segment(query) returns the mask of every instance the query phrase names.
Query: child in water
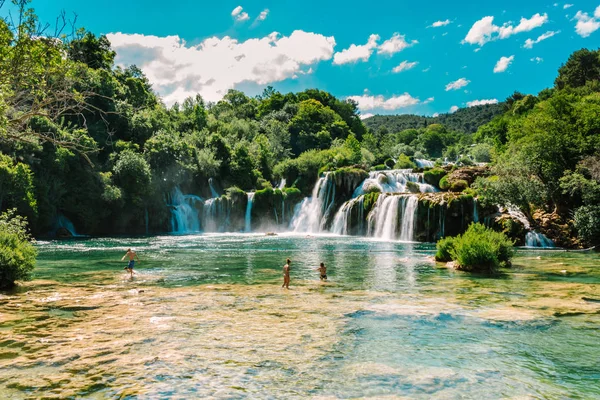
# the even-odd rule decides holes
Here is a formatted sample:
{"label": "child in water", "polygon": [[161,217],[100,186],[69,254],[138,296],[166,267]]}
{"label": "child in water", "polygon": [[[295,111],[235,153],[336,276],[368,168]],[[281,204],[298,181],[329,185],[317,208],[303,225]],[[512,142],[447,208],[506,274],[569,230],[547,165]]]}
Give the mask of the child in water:
{"label": "child in water", "polygon": [[326,281],[327,279],[326,271],[326,267],[325,267],[324,263],[320,263],[320,267],[315,270],[318,270],[320,273],[320,280],[322,281]]}

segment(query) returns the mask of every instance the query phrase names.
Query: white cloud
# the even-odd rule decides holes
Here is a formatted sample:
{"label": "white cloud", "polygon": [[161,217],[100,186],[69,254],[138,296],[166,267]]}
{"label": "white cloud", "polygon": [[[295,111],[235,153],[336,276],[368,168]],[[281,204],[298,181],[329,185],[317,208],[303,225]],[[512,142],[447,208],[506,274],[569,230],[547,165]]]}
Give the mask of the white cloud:
{"label": "white cloud", "polygon": [[256,19],[258,21],[264,21],[267,17],[269,13],[269,9],[266,9],[262,11]]}
{"label": "white cloud", "polygon": [[424,102],[423,100],[423,104],[427,104],[432,102],[436,99],[434,97],[431,97],[427,98]]}
{"label": "white cloud", "polygon": [[405,93],[398,96],[393,96],[387,99],[385,99],[383,95],[377,96],[364,94],[360,96],[349,96],[347,99],[355,100],[358,104],[358,108],[362,111],[366,111],[381,108],[387,110],[396,110],[400,108],[408,107],[414,105],[419,104],[419,99],[412,97],[409,93]]}
{"label": "white cloud", "polygon": [[439,115],[439,113],[435,113],[431,116],[434,118],[438,117]]}
{"label": "white cloud", "polygon": [[237,21],[240,22],[245,21],[249,19],[249,15],[245,12],[243,12],[243,8],[242,6],[238,6],[231,12],[231,16]]}
{"label": "white cloud", "polygon": [[442,27],[447,25],[451,23],[452,22],[448,19],[447,19],[443,21],[440,21],[442,20],[434,22],[432,25],[428,26],[428,28],[432,27],[433,28]]}
{"label": "white cloud", "polygon": [[318,62],[331,59],[334,52],[335,38],[298,30],[285,37],[276,32],[262,38],[254,38],[241,42],[228,36],[209,38],[197,45],[189,46],[178,36],[159,37],[135,34],[112,33],[107,36],[117,54],[117,65],[135,64],[142,69],[158,93],[162,95],[166,104],[172,104],[199,93],[208,101],[219,101],[228,91],[244,81],[264,85],[285,80],[306,72],[310,67]]}
{"label": "white cloud", "polygon": [[573,19],[577,20],[575,29],[576,33],[582,37],[587,37],[600,28],[600,5],[595,10],[593,17],[589,16],[587,12],[578,11]]}
{"label": "white cloud", "polygon": [[536,40],[528,39],[525,42],[524,47],[529,49],[533,48],[533,45],[538,43],[551,37],[561,32],[559,31],[549,31],[539,36]]}
{"label": "white cloud", "polygon": [[368,42],[364,45],[358,45],[352,44],[349,48],[345,49],[340,52],[335,53],[333,63],[335,65],[340,65],[350,63],[355,63],[361,60],[365,62],[369,59],[372,53],[377,46],[377,42],[380,38],[379,35],[373,34],[369,36]]}
{"label": "white cloud", "polygon": [[471,82],[465,78],[461,78],[457,80],[450,83],[446,85],[445,90],[448,91],[453,90],[457,90],[468,85]]}
{"label": "white cloud", "polygon": [[573,4],[564,4],[563,9],[567,9],[573,6]]}
{"label": "white cloud", "polygon": [[431,67],[430,66],[422,70],[422,72],[426,72],[430,71]]}
{"label": "white cloud", "polygon": [[379,54],[391,55],[399,52],[418,43],[417,39],[410,42],[406,42],[405,35],[401,35],[396,32],[391,38],[385,41],[379,46],[378,51]]}
{"label": "white cloud", "polygon": [[463,42],[464,43],[483,45],[491,41],[498,39],[505,39],[515,34],[530,31],[545,24],[548,20],[548,16],[544,13],[543,15],[536,13],[530,19],[522,18],[517,26],[513,26],[510,22],[499,26],[493,24],[494,16],[487,16],[475,22],[467,34]]}
{"label": "white cloud", "polygon": [[496,64],[493,70],[494,73],[500,73],[505,72],[510,65],[513,61],[514,59],[514,55],[513,55],[509,57],[501,57]]}
{"label": "white cloud", "polygon": [[452,113],[456,112],[459,108],[459,107],[455,105],[450,108],[450,113]]}
{"label": "white cloud", "polygon": [[397,66],[392,70],[394,73],[398,73],[404,71],[414,68],[414,67],[420,63],[416,62],[409,62],[405,60],[406,61],[403,61]]}
{"label": "white cloud", "polygon": [[543,62],[543,58],[539,57],[533,57],[535,58],[531,58],[530,61],[535,62],[539,64],[539,63]]}
{"label": "white cloud", "polygon": [[467,107],[472,107],[481,105],[492,104],[497,104],[499,100],[495,99],[482,99],[480,100],[475,100],[468,102],[467,103]]}
{"label": "white cloud", "polygon": [[363,120],[371,117],[375,115],[371,113],[360,114],[360,119]]}

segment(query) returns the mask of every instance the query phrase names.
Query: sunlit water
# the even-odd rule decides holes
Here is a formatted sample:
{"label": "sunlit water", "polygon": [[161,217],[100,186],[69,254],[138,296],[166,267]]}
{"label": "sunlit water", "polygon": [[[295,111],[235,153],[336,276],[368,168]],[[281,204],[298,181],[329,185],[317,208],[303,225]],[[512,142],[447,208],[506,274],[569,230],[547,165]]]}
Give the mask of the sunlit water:
{"label": "sunlit water", "polygon": [[[34,279],[13,293],[0,294],[0,398],[231,398],[480,398],[600,398],[600,255],[555,251],[519,251],[514,268],[496,278],[468,275],[431,262],[434,246],[339,237],[238,235],[200,235],[125,239],[101,239],[39,243],[40,258]],[[142,262],[136,266],[137,276],[130,281],[120,259],[129,246],[138,251]],[[292,259],[291,290],[281,289],[281,268],[287,256]],[[326,264],[330,281],[322,284],[315,269],[321,261]]]}

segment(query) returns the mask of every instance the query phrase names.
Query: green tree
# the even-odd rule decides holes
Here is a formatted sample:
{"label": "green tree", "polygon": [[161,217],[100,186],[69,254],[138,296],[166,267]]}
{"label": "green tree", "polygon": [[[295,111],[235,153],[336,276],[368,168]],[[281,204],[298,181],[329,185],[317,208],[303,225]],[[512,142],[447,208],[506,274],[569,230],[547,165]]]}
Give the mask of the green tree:
{"label": "green tree", "polygon": [[560,67],[558,76],[555,81],[556,88],[562,89],[568,86],[575,88],[583,86],[588,82],[600,80],[600,51],[591,51],[587,49],[582,49],[572,53],[566,63]]}
{"label": "green tree", "polygon": [[30,236],[27,230],[27,226],[26,219],[17,215],[15,209],[0,214],[0,289],[9,288],[13,286],[17,280],[29,280],[35,266],[37,251],[31,242]]}

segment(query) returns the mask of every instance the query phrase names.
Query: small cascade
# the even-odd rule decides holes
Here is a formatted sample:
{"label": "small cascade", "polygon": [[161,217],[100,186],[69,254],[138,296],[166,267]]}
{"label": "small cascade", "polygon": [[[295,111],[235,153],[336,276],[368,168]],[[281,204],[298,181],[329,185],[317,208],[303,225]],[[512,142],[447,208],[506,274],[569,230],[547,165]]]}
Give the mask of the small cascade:
{"label": "small cascade", "polygon": [[278,186],[279,191],[280,190],[283,190],[285,187],[286,183],[286,180],[287,179],[283,178]]}
{"label": "small cascade", "polygon": [[555,246],[554,242],[543,234],[535,231],[529,231],[526,235],[526,246],[529,247],[550,248],[554,248]]}
{"label": "small cascade", "polygon": [[418,204],[418,199],[416,196],[404,197],[404,207],[402,213],[402,221],[400,239],[402,241],[414,241],[414,233],[417,219],[416,215]]}
{"label": "small cascade", "polygon": [[204,202],[203,219],[202,218],[203,226],[203,230],[206,232],[221,232],[225,231],[229,228],[230,212],[229,202],[224,198],[213,198],[209,199]]}
{"label": "small cascade", "polygon": [[313,190],[311,197],[305,198],[296,210],[291,223],[292,229],[296,232],[306,232],[317,233],[322,231],[333,206],[335,201],[335,184],[331,178],[330,173],[327,173],[319,179]]}
{"label": "small cascade", "polygon": [[213,178],[209,178],[208,183],[209,183],[209,187],[211,192],[211,197],[214,198],[220,197],[219,193],[216,190],[213,183]]}
{"label": "small cascade", "polygon": [[421,193],[433,192],[437,191],[432,185],[426,184],[422,173],[415,173],[408,169],[404,170],[373,171],[369,173],[369,177],[354,191],[353,197],[358,197],[375,189],[383,193],[407,193],[411,191],[408,189],[409,181],[417,185]]}
{"label": "small cascade", "polygon": [[368,219],[368,230],[370,235],[377,238],[388,240],[394,240],[398,239],[398,233],[400,233],[399,239],[405,241],[413,241],[418,202],[417,196],[405,195],[394,195],[382,194],[379,197],[375,206]]}
{"label": "small cascade", "polygon": [[433,168],[434,166],[434,162],[429,160],[421,159],[415,159],[415,162],[418,168]]}
{"label": "small cascade", "polygon": [[[69,237],[69,235],[72,237],[80,237],[84,236],[77,233],[73,223],[63,214],[59,214],[56,219],[54,231],[58,236],[65,237]],[[69,234],[64,232],[66,230]],[[59,231],[63,231],[62,233]]]}
{"label": "small cascade", "polygon": [[352,199],[344,203],[335,215],[332,227],[332,232],[341,235],[348,235],[353,234],[352,229],[352,225],[353,217],[352,213],[356,210],[356,220],[358,221],[357,226],[355,229],[357,234],[363,234],[364,208],[364,196],[361,195],[357,198]]}
{"label": "small cascade", "polygon": [[250,231],[251,233],[251,216],[252,208],[253,204],[254,192],[248,192],[247,195],[248,200],[247,203],[245,215],[245,232],[249,233]]}
{"label": "small cascade", "polygon": [[479,222],[478,207],[478,202],[476,198],[473,198],[473,221],[474,223],[478,223]]}
{"label": "small cascade", "polygon": [[200,220],[197,205],[202,203],[202,199],[195,195],[184,195],[181,191],[179,187],[175,187],[170,197],[171,219],[171,232],[181,234],[196,232],[200,232]]}

